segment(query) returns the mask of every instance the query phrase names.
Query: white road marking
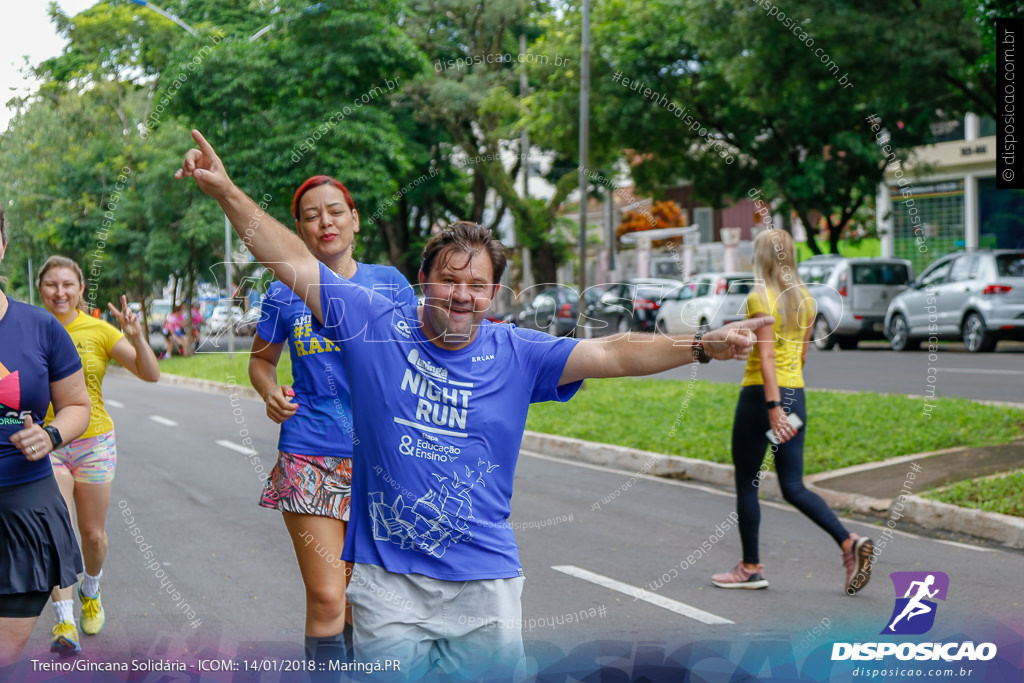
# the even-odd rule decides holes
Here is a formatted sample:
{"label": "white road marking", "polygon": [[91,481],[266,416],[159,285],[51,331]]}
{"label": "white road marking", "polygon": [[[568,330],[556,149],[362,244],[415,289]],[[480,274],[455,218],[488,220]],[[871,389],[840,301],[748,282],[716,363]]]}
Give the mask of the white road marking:
{"label": "white road marking", "polygon": [[116,408],[124,408],[125,404],[119,401],[111,399],[106,399],[104,402],[105,405],[110,406]]}
{"label": "white road marking", "polygon": [[171,427],[175,427],[179,425],[176,421],[156,415],[149,416],[151,420],[160,424]]}
{"label": "white road marking", "polygon": [[[664,484],[697,490],[710,494],[731,499],[735,499],[735,493],[709,486],[651,475],[634,472],[578,461],[567,460],[522,449],[521,454],[558,463],[575,466],[627,477],[635,477]],[[759,500],[760,504],[782,510],[795,511],[793,507],[787,504],[764,500]]]}
{"label": "white road marking", "polygon": [[689,618],[711,625],[734,624],[735,622],[680,602],[584,569],[571,565],[551,566],[556,571],[617,591]]}
{"label": "white road marking", "polygon": [[[995,549],[982,547],[951,541],[940,539],[930,539],[936,542],[959,548],[987,552],[993,552]],[[914,534],[906,534],[912,536]]]}
{"label": "white road marking", "polygon": [[999,370],[993,369],[953,368],[937,367],[938,371],[955,373],[970,374],[1014,375],[1024,375],[1024,371],[1003,369]]}
{"label": "white road marking", "polygon": [[218,440],[214,442],[220,446],[237,452],[248,456],[257,454],[256,450],[248,447],[242,446],[233,442],[225,440]]}

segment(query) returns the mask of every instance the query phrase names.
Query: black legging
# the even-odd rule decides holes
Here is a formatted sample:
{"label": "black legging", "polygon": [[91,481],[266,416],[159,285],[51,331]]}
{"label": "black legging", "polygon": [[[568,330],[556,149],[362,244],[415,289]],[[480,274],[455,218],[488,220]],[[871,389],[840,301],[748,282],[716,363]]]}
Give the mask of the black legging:
{"label": "black legging", "polygon": [[[737,509],[744,563],[759,564],[758,545],[758,532],[760,520],[758,493],[760,482],[758,475],[769,443],[766,433],[770,425],[763,384],[742,387],[736,409],[732,437],[732,455],[735,468],[735,484],[737,492]],[[807,419],[803,388],[780,387],[781,401],[785,411],[799,416],[805,423],[796,436],[780,446],[771,445],[771,452],[784,499],[827,532],[840,544],[850,535],[832,511],[819,496],[807,490],[803,483],[803,448]]]}

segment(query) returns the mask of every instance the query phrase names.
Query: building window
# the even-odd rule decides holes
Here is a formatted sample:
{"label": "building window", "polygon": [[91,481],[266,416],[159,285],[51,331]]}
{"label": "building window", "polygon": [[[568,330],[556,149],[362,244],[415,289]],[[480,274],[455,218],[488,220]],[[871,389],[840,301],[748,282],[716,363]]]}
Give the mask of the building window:
{"label": "building window", "polygon": [[941,121],[930,124],[930,129],[925,144],[934,144],[965,139],[965,130],[963,120],[957,119],[958,120]]}
{"label": "building window", "polygon": [[1002,190],[996,188],[996,177],[978,178],[979,246],[985,248],[1024,249],[1024,190]]}
{"label": "building window", "polygon": [[[899,258],[906,258],[912,262],[916,274],[933,261],[964,246],[964,183],[962,179],[954,180],[901,187],[890,185],[890,197],[892,204],[892,221],[894,232],[894,255]],[[902,195],[900,191],[907,191],[907,196]]]}
{"label": "building window", "polygon": [[700,229],[700,243],[706,244],[714,241],[713,210],[709,207],[698,207],[694,209],[694,222]]}

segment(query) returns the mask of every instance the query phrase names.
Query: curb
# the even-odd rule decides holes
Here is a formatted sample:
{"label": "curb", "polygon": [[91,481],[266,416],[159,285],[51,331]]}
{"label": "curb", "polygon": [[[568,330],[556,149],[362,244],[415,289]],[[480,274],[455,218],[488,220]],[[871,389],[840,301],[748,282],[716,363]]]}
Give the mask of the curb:
{"label": "curb", "polygon": [[[909,495],[903,498],[902,511],[892,509],[899,499],[881,499],[827,489],[815,484],[815,480],[939,455],[955,449],[943,450],[909,455],[875,463],[866,463],[828,472],[817,473],[806,478],[807,488],[822,497],[831,508],[847,508],[859,514],[891,519],[903,519],[922,528],[960,533],[999,543],[1013,549],[1024,549],[1024,519],[1002,514],[962,507]],[[571,461],[582,462],[633,473],[696,481],[732,489],[734,485],[734,467],[729,465],[679,456],[672,456],[631,448],[527,431],[523,435],[521,449]],[[160,383],[209,392],[238,395],[255,400],[263,400],[252,387],[161,373]],[[770,497],[782,499],[776,474],[770,471],[765,473],[760,489]],[[107,372],[129,375],[128,370],[112,367]]]}
{"label": "curb", "polygon": [[[235,384],[176,375],[161,372],[160,378],[157,383],[160,384],[171,385],[204,392],[238,396],[249,399],[261,401],[264,400],[255,389],[248,385],[248,377],[245,378],[245,384]],[[107,374],[128,377],[135,377],[129,371],[121,367],[111,366],[107,368]]]}
{"label": "curb", "polygon": [[1009,548],[1024,549],[1024,519],[998,513],[963,507],[937,501],[927,500],[914,495],[908,495],[904,501],[905,505],[904,517],[912,523],[926,527],[958,532],[967,529],[965,533],[1001,543]]}
{"label": "curb", "polygon": [[[961,507],[908,495],[901,499],[882,499],[832,490],[813,484],[815,480],[855,471],[863,471],[896,463],[920,460],[945,453],[952,449],[904,456],[877,463],[867,463],[829,472],[818,473],[807,478],[807,488],[822,497],[831,508],[847,508],[859,514],[892,520],[901,519],[926,529],[956,532],[999,543],[1013,549],[1024,549],[1024,519],[1002,514]],[[608,467],[632,473],[687,479],[734,489],[734,466],[677,456],[671,456],[630,448],[527,431],[524,435],[522,449],[554,457]],[[775,472],[767,472],[761,488],[768,496],[782,499]]]}

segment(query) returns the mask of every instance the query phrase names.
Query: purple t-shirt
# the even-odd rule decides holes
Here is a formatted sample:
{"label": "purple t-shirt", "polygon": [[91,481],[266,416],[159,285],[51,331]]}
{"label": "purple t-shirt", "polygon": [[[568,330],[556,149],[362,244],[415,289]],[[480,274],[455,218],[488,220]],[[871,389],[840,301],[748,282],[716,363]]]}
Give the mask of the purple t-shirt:
{"label": "purple t-shirt", "polygon": [[316,331],[342,345],[352,398],[355,435],[350,521],[342,559],[376,565],[394,573],[415,573],[450,581],[516,577],[522,573],[515,536],[508,522],[515,468],[530,403],[571,398],[581,383],[558,386],[564,367],[576,341],[503,324],[482,323],[472,343],[457,351],[444,350],[427,340],[420,331],[415,307],[397,302],[355,285],[321,266],[321,301],[325,324]]}
{"label": "purple t-shirt", "polygon": [[53,472],[48,456],[32,462],[10,442],[11,436],[24,428],[24,418],[30,415],[35,423],[42,424],[51,400],[49,384],[65,378],[82,368],[81,360],[69,335],[56,318],[45,310],[24,304],[8,297],[9,309],[0,321],[0,487],[30,483],[48,476]]}

